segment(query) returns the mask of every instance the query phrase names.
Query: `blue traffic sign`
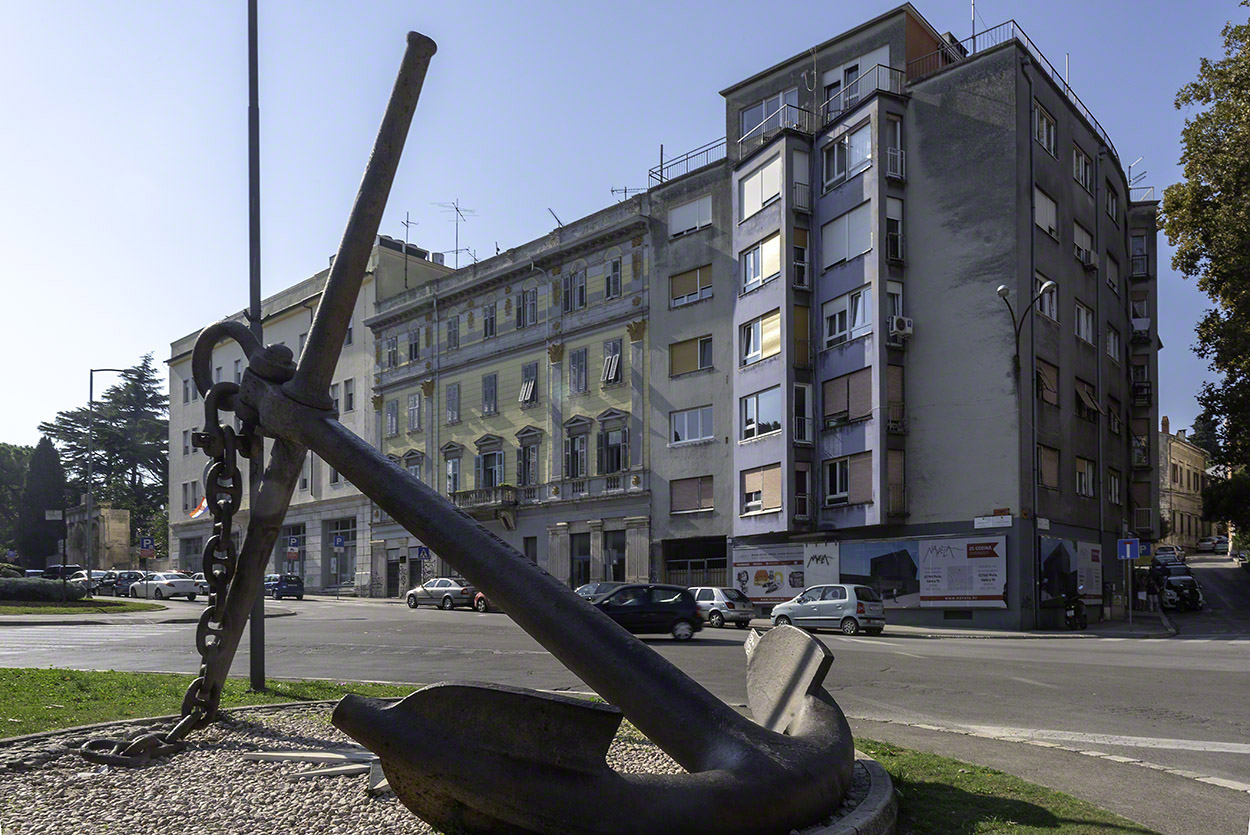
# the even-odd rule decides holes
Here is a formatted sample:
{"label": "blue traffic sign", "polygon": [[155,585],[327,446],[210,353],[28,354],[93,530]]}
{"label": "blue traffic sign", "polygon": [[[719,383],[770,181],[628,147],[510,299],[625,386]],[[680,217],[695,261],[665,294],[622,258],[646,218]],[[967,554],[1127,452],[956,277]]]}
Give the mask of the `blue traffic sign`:
{"label": "blue traffic sign", "polygon": [[288,536],[288,547],[292,549],[299,549],[299,536]]}
{"label": "blue traffic sign", "polygon": [[150,550],[154,549],[154,537],[141,537],[139,546],[141,550]]}
{"label": "blue traffic sign", "polygon": [[342,535],[333,535],[333,547],[338,548],[345,547],[345,537]]}
{"label": "blue traffic sign", "polygon": [[423,560],[429,560],[431,555],[429,547],[425,546],[418,546],[417,553],[418,559]]}
{"label": "blue traffic sign", "polygon": [[1135,539],[1124,539],[1118,540],[1117,547],[1117,555],[1119,560],[1129,560],[1134,561],[1138,559],[1140,555],[1140,540]]}

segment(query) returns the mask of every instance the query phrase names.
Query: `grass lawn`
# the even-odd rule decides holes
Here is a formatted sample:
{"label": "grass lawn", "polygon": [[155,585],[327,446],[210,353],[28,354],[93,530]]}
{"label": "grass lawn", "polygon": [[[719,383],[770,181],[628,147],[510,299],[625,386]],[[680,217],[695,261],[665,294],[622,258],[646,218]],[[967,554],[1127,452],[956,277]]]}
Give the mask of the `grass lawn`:
{"label": "grass lawn", "polygon": [[[0,738],[117,719],[125,719],[178,713],[184,693],[193,677],[188,675],[77,671],[67,670],[17,668],[0,670]],[[310,701],[337,698],[349,692],[373,696],[406,696],[415,687],[327,681],[270,681],[266,692],[249,691],[246,678],[228,679],[222,699],[222,707],[306,700]]]}
{"label": "grass lawn", "polygon": [[61,602],[57,601],[0,601],[0,615],[59,614],[114,614],[128,612],[139,612],[160,610],[168,608],[159,604],[139,602],[121,599],[114,600],[96,599]]}
{"label": "grass lawn", "polygon": [[1066,835],[1148,835],[1154,831],[1071,796],[1023,780],[999,771],[936,755],[898,747],[858,737],[855,747],[879,761],[889,772],[900,795],[898,834],[905,835],[979,835],[983,833],[1062,833]]}

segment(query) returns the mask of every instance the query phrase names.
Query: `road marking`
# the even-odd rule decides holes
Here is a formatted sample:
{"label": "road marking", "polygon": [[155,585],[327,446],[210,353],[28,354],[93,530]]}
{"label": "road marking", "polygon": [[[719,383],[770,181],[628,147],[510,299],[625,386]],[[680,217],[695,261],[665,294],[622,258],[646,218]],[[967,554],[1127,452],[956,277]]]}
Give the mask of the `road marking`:
{"label": "road marking", "polygon": [[1056,685],[1050,684],[1022,677],[1011,676],[1011,680],[1030,685],[1040,687],[1052,689],[1061,689]]}
{"label": "road marking", "polygon": [[1250,743],[1129,736],[1109,734],[1074,732],[1069,731],[991,726],[968,725],[964,727],[970,732],[990,735],[996,738],[1031,740],[1036,739],[1099,745],[1176,750],[1213,753],[1250,754]]}
{"label": "road marking", "polygon": [[919,659],[923,659],[924,656],[919,655],[902,651],[894,651],[893,654],[900,655],[912,658]]}
{"label": "road marking", "polygon": [[838,635],[834,636],[836,638],[843,641],[876,645],[895,646],[900,646],[900,644],[877,638],[861,638]]}

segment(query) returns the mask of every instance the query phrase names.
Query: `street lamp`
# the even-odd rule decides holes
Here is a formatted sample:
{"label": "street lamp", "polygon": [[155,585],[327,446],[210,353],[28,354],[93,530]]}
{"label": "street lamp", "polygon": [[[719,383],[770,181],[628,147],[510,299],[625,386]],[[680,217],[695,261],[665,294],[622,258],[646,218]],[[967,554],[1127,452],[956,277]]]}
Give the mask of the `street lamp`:
{"label": "street lamp", "polygon": [[123,373],[128,369],[114,368],[92,368],[89,374],[89,392],[87,438],[86,521],[86,587],[89,596],[92,588],[92,561],[95,535],[92,522],[93,510],[92,485],[93,477],[93,436],[94,414],[94,374],[98,372],[114,372]]}
{"label": "street lamp", "polygon": [[1012,318],[1014,331],[1015,344],[1014,367],[1018,379],[1020,369],[1019,352],[1019,343],[1021,331],[1027,316],[1031,314],[1037,301],[1048,292],[1057,287],[1056,281],[1046,280],[1041,286],[1038,292],[1029,303],[1027,311],[1023,312],[1019,319],[1016,318],[1016,313],[1009,300],[1009,288],[1004,284],[997,287],[996,292],[1003,300],[1007,307]]}

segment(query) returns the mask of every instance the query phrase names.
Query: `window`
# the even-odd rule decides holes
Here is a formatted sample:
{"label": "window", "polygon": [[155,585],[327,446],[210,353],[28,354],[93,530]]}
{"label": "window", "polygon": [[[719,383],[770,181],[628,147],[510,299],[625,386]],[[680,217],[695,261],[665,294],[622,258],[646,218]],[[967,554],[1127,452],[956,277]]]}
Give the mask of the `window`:
{"label": "window", "polygon": [[1148,293],[1145,291],[1134,291],[1132,295],[1130,308],[1131,312],[1131,318],[1144,318],[1148,317]]}
{"label": "window", "polygon": [[846,133],[823,147],[824,169],[824,183],[827,188],[859,173],[871,165],[872,157],[871,124],[867,123],[861,127]]}
{"label": "window", "polygon": [[740,438],[744,440],[780,431],[782,416],[782,402],[780,385],[741,398],[741,425]]}
{"label": "window", "polygon": [[460,490],[460,457],[452,457],[446,459],[445,471],[446,475],[445,483],[447,495],[452,495]]}
{"label": "window", "polygon": [[497,397],[497,375],[493,373],[482,376],[482,414],[487,415],[496,414],[498,410]]}
{"label": "window", "polygon": [[798,88],[794,87],[766,98],[740,111],[740,136],[746,138],[748,135],[758,137],[764,132],[777,129],[790,120],[783,118],[783,110],[798,106]]}
{"label": "window", "polygon": [[782,173],[781,155],[777,154],[739,180],[739,220],[743,220],[757,213],[763,208],[779,198],[781,189]]}
{"label": "window", "polygon": [[446,418],[446,424],[455,424],[460,422],[460,387],[459,383],[455,383],[446,385],[445,392]]}
{"label": "window", "polygon": [[584,269],[570,272],[563,277],[562,284],[562,311],[568,313],[582,309],[586,306],[586,273]]}
{"label": "window", "polygon": [[673,412],[670,417],[671,427],[671,443],[677,444],[713,438],[713,407],[709,405],[692,409]]}
{"label": "window", "polygon": [[741,338],[742,354],[741,365],[750,365],[780,352],[780,314],[778,309],[743,325],[741,329]]}
{"label": "window", "polygon": [[354,379],[348,379],[343,381],[343,412],[349,412],[354,410]]}
{"label": "window", "polygon": [[582,348],[569,352],[569,367],[568,390],[570,394],[580,393],[588,391],[587,358],[588,349]]}
{"label": "window", "polygon": [[537,288],[530,288],[521,291],[518,300],[516,310],[517,317],[515,326],[519,329],[535,325],[538,321],[537,312]]}
{"label": "window", "polygon": [[809,287],[808,274],[808,230],[796,227],[793,231],[792,259],[793,269],[793,282],[796,287],[805,288]]}
{"label": "window", "polygon": [[407,361],[411,363],[420,360],[420,328],[413,327],[407,334],[406,341],[406,346]]}
{"label": "window", "polygon": [[182,453],[185,457],[191,453],[191,434],[190,430],[182,430]]}
{"label": "window", "polygon": [[192,378],[190,386],[190,398],[193,403],[199,399],[199,393],[198,388],[193,379]]}
{"label": "window", "polygon": [[[222,377],[222,367],[218,366],[214,368],[213,379],[214,383],[220,382]],[[306,337],[306,334],[302,335]],[[302,352],[302,346],[301,349]]]}
{"label": "window", "polygon": [[896,198],[888,197],[886,203],[886,255],[889,260],[903,261],[903,200]]}
{"label": "window", "polygon": [[243,370],[242,367],[242,360],[234,360],[234,382],[237,384],[241,383]]}
{"label": "window", "polygon": [[1076,491],[1078,495],[1089,497],[1095,496],[1094,480],[1095,462],[1086,458],[1076,457]]}
{"label": "window", "polygon": [[301,470],[299,480],[299,490],[308,490],[311,475],[312,461],[315,453],[309,452],[305,457]]}
{"label": "window", "polygon": [[1113,292],[1119,295],[1120,291],[1120,269],[1118,261],[1108,254],[1105,261],[1106,265],[1106,282]]}
{"label": "window", "polygon": [[822,269],[851,260],[872,249],[872,233],[871,200],[821,226]]}
{"label": "window", "polygon": [[410,452],[403,457],[403,465],[405,470],[419,480],[423,480],[422,474],[423,466],[423,458],[418,452]]}
{"label": "window", "polygon": [[1108,408],[1108,423],[1110,431],[1114,434],[1119,435],[1122,429],[1121,408],[1120,402],[1115,397],[1109,397]]}
{"label": "window", "polygon": [[517,463],[517,478],[520,486],[533,486],[539,484],[539,455],[540,447],[538,443],[527,443],[518,448]]}
{"label": "window", "polygon": [[846,341],[860,337],[872,332],[871,297],[871,287],[864,287],[826,303],[823,312],[825,320],[825,347],[829,348]]}
{"label": "window", "polygon": [[1053,117],[1035,100],[1034,105],[1034,123],[1035,139],[1053,156],[1057,156],[1057,144],[1056,125]]}
{"label": "window", "polygon": [[713,477],[709,475],[693,478],[677,479],[670,481],[670,513],[682,513],[713,509]]}
{"label": "window", "polygon": [[1035,186],[1034,191],[1035,215],[1035,224],[1058,240],[1057,209],[1055,202],[1039,188]]}
{"label": "window", "polygon": [[1094,260],[1092,234],[1079,223],[1074,222],[1073,226],[1074,256],[1081,263],[1087,265],[1092,264]]}
{"label": "window", "polygon": [[711,264],[674,275],[670,277],[670,295],[672,307],[680,306],[711,297],[712,293],[712,271]]}
{"label": "window", "polygon": [[1059,450],[1040,444],[1037,447],[1037,461],[1036,466],[1038,485],[1054,489],[1059,489]]}
{"label": "window", "polygon": [[460,343],[459,336],[459,314],[450,314],[446,322],[446,343],[448,349],[457,349]]}
{"label": "window", "polygon": [[1145,234],[1133,234],[1130,238],[1131,275],[1136,276],[1148,275],[1147,243]]}
{"label": "window", "polygon": [[302,355],[307,338],[308,334],[307,331],[303,333],[299,334],[298,341],[299,346],[298,355]]}
{"label": "window", "polygon": [[802,462],[795,462],[794,477],[793,512],[795,517],[806,518],[810,516],[810,475],[809,464]]}
{"label": "window", "polygon": [[681,342],[670,344],[669,351],[670,357],[670,377],[712,367],[712,337],[707,336],[685,340]]}
{"label": "window", "polygon": [[1078,338],[1092,345],[1095,344],[1094,317],[1093,311],[1078,301],[1075,305],[1076,316],[1075,331]]}
{"label": "window", "polygon": [[502,451],[491,451],[478,454],[476,461],[475,481],[478,489],[497,487],[504,482],[504,456]]}
{"label": "window", "polygon": [[1118,202],[1118,194],[1108,180],[1105,184],[1105,206],[1107,214],[1117,226],[1119,225]]}
{"label": "window", "polygon": [[674,237],[690,233],[710,225],[711,219],[712,202],[709,194],[692,201],[676,206],[670,210],[668,215],[669,231],[670,236]]}
{"label": "window", "polygon": [[1078,378],[1075,382],[1076,390],[1076,413],[1079,418],[1092,422],[1097,422],[1101,410],[1096,391],[1092,385]]}
{"label": "window", "polygon": [[566,437],[564,444],[564,453],[565,463],[564,472],[565,478],[584,478],[587,474],[587,455],[586,442],[587,436],[583,434]]}
{"label": "window", "polygon": [[1109,357],[1118,364],[1121,360],[1122,350],[1119,331],[1108,324],[1106,332],[1106,350]]}
{"label": "window", "polygon": [[1073,178],[1087,191],[1092,193],[1093,187],[1092,181],[1093,175],[1093,166],[1090,157],[1078,146],[1074,145],[1072,154],[1073,162]]}
{"label": "window", "polygon": [[628,429],[623,427],[601,431],[598,436],[598,474],[608,474],[621,472],[629,468],[628,435]]}
{"label": "window", "polygon": [[407,419],[409,433],[421,431],[422,427],[421,402],[421,393],[408,394],[407,408],[408,414]]}
{"label": "window", "polygon": [[604,359],[601,374],[601,383],[608,384],[614,384],[622,382],[621,356],[622,350],[622,339],[615,339],[604,342]]}
{"label": "window", "polygon": [[385,426],[387,438],[398,434],[398,400],[392,400],[385,403]]}
{"label": "window", "polygon": [[1109,468],[1108,473],[1108,499],[1112,504],[1119,505],[1122,503],[1122,487],[1121,474],[1119,470],[1113,468]]}
{"label": "window", "polygon": [[522,404],[531,404],[536,403],[538,399],[538,395],[536,387],[538,364],[536,362],[524,364],[522,370],[522,382],[519,394],[518,401]]}
{"label": "window", "polygon": [[190,400],[191,384],[189,379],[184,379],[182,382],[183,398],[182,402],[187,404]]}
{"label": "window", "polygon": [[740,260],[742,275],[742,291],[746,292],[754,289],[766,281],[776,278],[780,273],[781,268],[780,251],[780,234],[775,234],[740,254]]}
{"label": "window", "polygon": [[338,471],[332,467],[331,467],[329,471],[329,476],[328,478],[329,484],[334,485],[339,483],[340,479]]}
{"label": "window", "polygon": [[849,496],[850,482],[850,457],[825,462],[825,505],[845,504]]}
{"label": "window", "polygon": [[338,383],[335,383],[330,385],[330,394],[334,410],[338,413],[340,406],[340,399],[339,395],[340,387]]}
{"label": "window", "polygon": [[616,258],[608,262],[605,269],[605,298],[609,299],[621,296],[621,281],[622,267],[620,258]]}
{"label": "window", "polygon": [[384,368],[393,368],[399,364],[398,353],[398,337],[392,336],[386,338],[384,342]]}
{"label": "window", "polygon": [[811,385],[802,383],[793,385],[793,409],[794,425],[792,433],[793,439],[796,443],[812,443],[814,439],[811,424]]}
{"label": "window", "polygon": [[346,332],[344,342],[344,346],[349,346],[353,344],[353,328],[351,323],[349,323]]}
{"label": "window", "polygon": [[[1037,312],[1057,322],[1058,314],[1057,285],[1039,296],[1036,305]],[[1041,272],[1035,272],[1034,291],[1035,295],[1039,294],[1042,287],[1048,279]]]}
{"label": "window", "polygon": [[1036,385],[1038,396],[1043,402],[1056,406],[1060,405],[1058,381],[1059,373],[1058,367],[1037,357],[1036,362]]}
{"label": "window", "polygon": [[181,484],[182,500],[182,510],[187,513],[190,509],[190,483],[185,482]]}
{"label": "window", "polygon": [[775,510],[781,508],[781,468],[779,464],[772,464],[767,466],[744,470],[741,474],[741,487],[742,493],[741,514]]}
{"label": "window", "polygon": [[491,300],[484,305],[482,311],[483,335],[483,339],[493,338],[496,334],[496,305],[495,301]]}
{"label": "window", "polygon": [[873,368],[864,368],[823,382],[823,392],[825,425],[828,427],[844,420],[861,420],[872,416],[873,408]]}

